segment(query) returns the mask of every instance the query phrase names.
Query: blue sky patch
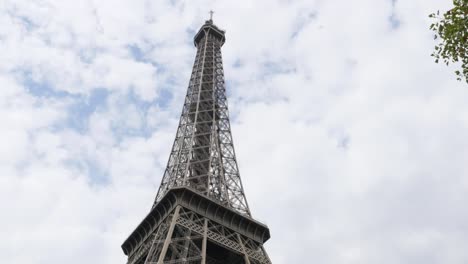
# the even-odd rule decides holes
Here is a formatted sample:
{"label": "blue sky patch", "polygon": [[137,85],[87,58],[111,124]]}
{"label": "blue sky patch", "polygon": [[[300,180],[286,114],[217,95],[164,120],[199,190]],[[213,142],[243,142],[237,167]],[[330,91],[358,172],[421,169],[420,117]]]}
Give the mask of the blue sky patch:
{"label": "blue sky patch", "polygon": [[107,99],[109,95],[109,91],[103,88],[99,88],[91,91],[90,95],[86,97],[83,96],[79,99],[73,104],[69,107],[68,118],[66,124],[69,127],[77,131],[82,132],[87,131],[89,118],[92,114],[100,108],[103,109],[107,107]]}

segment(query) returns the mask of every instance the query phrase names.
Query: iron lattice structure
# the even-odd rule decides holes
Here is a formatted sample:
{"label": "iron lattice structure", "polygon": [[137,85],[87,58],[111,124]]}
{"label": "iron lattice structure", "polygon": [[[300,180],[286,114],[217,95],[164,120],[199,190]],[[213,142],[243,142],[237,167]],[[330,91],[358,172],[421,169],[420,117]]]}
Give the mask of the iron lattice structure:
{"label": "iron lattice structure", "polygon": [[244,192],[236,160],[230,126],[225,87],[221,48],[225,41],[224,31],[215,26],[210,18],[201,28],[194,38],[194,44],[198,48],[176,136],[164,175],[154,203],[150,212],[121,247],[128,258],[127,264],[172,263],[247,263],[271,263],[262,245],[271,237],[268,227],[254,220],[251,215]]}

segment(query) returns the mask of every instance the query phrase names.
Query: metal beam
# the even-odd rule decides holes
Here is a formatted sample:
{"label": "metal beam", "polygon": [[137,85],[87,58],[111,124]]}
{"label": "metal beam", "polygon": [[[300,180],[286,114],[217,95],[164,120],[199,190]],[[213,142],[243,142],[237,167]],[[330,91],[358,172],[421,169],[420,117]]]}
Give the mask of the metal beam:
{"label": "metal beam", "polygon": [[172,217],[171,223],[165,240],[164,244],[157,263],[159,264],[163,264],[164,259],[167,252],[167,250],[171,241],[172,236],[177,220],[179,216],[179,213],[181,206],[177,206]]}

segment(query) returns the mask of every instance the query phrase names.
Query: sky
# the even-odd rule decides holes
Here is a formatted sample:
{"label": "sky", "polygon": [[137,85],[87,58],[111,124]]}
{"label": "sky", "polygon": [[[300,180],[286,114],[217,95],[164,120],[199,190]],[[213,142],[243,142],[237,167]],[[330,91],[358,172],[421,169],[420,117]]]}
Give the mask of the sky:
{"label": "sky", "polygon": [[468,103],[468,86],[455,80],[454,67],[435,64],[430,55],[434,46],[428,15],[437,10],[448,10],[451,1],[429,0],[259,0],[255,1],[199,0],[190,1],[132,0],[1,0],[0,5],[0,231],[0,257],[3,263],[57,264],[62,263],[125,263],[127,259],[119,247],[150,209],[162,176],[174,138],[195,54],[192,37],[214,9],[214,23],[226,31],[226,42],[222,49],[233,136],[241,177],[253,217],[267,224],[271,231],[271,239],[264,245],[274,263],[379,264],[447,264],[468,263]]}

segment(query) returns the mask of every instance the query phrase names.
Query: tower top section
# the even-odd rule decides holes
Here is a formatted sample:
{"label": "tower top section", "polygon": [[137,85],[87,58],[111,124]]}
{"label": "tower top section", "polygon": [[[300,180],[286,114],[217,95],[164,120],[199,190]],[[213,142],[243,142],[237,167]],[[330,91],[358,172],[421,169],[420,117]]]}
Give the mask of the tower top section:
{"label": "tower top section", "polygon": [[210,20],[205,21],[205,23],[200,29],[194,38],[194,44],[197,48],[200,42],[205,36],[210,35],[220,40],[222,46],[223,43],[224,45],[225,39],[225,31],[220,29],[215,25],[214,24],[212,18],[213,10],[212,12],[211,10],[210,15],[211,13]]}

